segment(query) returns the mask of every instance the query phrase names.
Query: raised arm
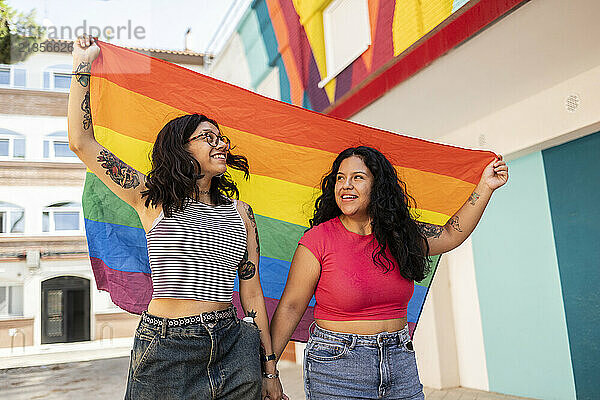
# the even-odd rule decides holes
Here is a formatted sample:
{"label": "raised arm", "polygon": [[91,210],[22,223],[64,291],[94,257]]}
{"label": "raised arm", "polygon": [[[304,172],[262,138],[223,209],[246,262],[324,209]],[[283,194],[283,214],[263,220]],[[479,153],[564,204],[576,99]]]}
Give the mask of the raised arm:
{"label": "raised arm", "polygon": [[271,334],[274,351],[278,358],[280,357],[291,336],[305,312],[310,301],[313,295],[320,276],[321,267],[318,260],[308,248],[300,244],[297,248],[292,260],[285,288],[272,319],[271,324]]}
{"label": "raised arm", "polygon": [[[238,268],[239,288],[240,300],[243,308],[246,315],[253,315],[260,332],[261,343],[266,356],[273,353],[268,317],[258,271],[260,252],[260,247],[257,227],[254,214],[252,208],[247,204],[238,200],[237,208],[246,226],[247,234],[247,250],[244,259]],[[273,399],[287,399],[287,396],[283,395],[281,383],[278,378],[263,378],[263,398],[267,395]],[[276,364],[276,360],[270,360],[263,364],[265,374],[277,375]]]}
{"label": "raised arm", "polygon": [[[92,37],[87,37],[75,39],[73,54],[73,73],[69,95],[68,112],[68,132],[70,148],[93,173],[104,182],[111,191],[134,208],[140,214],[145,210],[140,193],[144,189],[145,175],[126,164],[97,142],[94,137],[90,101],[90,75],[92,62],[98,57],[100,50]],[[112,106],[124,106],[122,105],[108,105]]]}
{"label": "raised arm", "polygon": [[435,255],[447,252],[457,247],[466,240],[475,228],[481,217],[485,208],[490,200],[493,191],[505,184],[508,179],[508,168],[501,155],[499,158],[493,161],[486,167],[478,184],[468,199],[463,205],[447,222],[444,226],[440,226],[426,223],[418,223],[422,231],[426,237],[430,248],[429,255]]}

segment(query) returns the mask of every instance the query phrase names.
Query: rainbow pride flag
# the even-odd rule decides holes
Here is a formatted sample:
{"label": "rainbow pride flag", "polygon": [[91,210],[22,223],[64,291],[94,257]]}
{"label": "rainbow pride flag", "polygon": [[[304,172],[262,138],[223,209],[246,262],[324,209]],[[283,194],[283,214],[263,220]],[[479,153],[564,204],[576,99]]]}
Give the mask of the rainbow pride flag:
{"label": "rainbow pride flag", "polygon": [[[484,168],[496,155],[490,152],[464,149],[400,135],[333,118],[285,103],[273,100],[164,61],[106,43],[100,43],[101,55],[92,65],[91,95],[93,124],[96,139],[124,161],[145,174],[151,169],[149,155],[157,133],[172,118],[188,113],[202,113],[216,120],[235,146],[235,152],[248,157],[252,176],[248,182],[236,171],[230,171],[239,186],[242,200],[250,204],[255,212],[261,246],[260,275],[268,311],[272,314],[285,286],[292,256],[313,212],[321,178],[329,170],[336,155],[349,146],[366,145],[378,148],[393,162],[418,206],[414,211],[420,221],[442,225],[460,208],[476,185]],[[118,198],[92,173],[87,171],[83,198],[83,205],[90,258],[98,289],[108,291],[114,303],[126,311],[139,314],[146,309],[153,293],[144,230],[134,209]],[[429,277],[417,284],[408,308],[409,327],[414,331],[435,269],[435,264]],[[314,298],[294,335],[295,340],[306,341],[314,304]],[[236,282],[234,297],[240,311]]]}

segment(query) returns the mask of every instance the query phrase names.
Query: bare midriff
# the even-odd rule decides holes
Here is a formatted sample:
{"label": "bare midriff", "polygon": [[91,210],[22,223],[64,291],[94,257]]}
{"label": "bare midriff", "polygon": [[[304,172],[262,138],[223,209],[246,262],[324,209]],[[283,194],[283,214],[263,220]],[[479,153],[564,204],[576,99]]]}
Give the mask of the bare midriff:
{"label": "bare midriff", "polygon": [[316,320],[317,325],[321,328],[335,332],[356,334],[361,335],[374,335],[383,332],[393,332],[401,330],[407,325],[407,318],[399,318],[398,319],[376,320],[337,321],[317,319]]}
{"label": "bare midriff", "polygon": [[170,318],[178,318],[202,314],[202,313],[226,309],[232,305],[230,302],[218,302],[202,301],[185,299],[163,298],[159,298],[157,299],[152,299],[148,307],[148,313],[157,317]]}

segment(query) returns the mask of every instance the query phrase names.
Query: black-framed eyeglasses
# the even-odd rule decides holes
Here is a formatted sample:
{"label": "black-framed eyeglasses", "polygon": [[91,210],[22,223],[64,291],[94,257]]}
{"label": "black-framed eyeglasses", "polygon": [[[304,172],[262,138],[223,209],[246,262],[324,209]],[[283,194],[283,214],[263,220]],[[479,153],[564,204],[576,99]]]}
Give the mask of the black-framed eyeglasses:
{"label": "black-framed eyeglasses", "polygon": [[221,141],[225,144],[227,149],[231,149],[231,142],[229,138],[224,135],[217,135],[212,132],[203,132],[199,134],[188,139],[186,143],[196,140],[200,139],[204,139],[210,146],[214,148],[218,147],[219,143]]}

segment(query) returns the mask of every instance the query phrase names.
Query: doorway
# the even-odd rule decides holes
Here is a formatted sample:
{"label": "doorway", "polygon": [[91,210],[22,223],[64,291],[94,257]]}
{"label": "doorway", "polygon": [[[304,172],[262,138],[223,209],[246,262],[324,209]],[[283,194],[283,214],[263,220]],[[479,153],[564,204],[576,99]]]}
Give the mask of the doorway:
{"label": "doorway", "polygon": [[42,309],[42,344],[53,343],[85,341],[90,339],[90,281],[84,278],[69,276],[62,276],[42,281]]}

